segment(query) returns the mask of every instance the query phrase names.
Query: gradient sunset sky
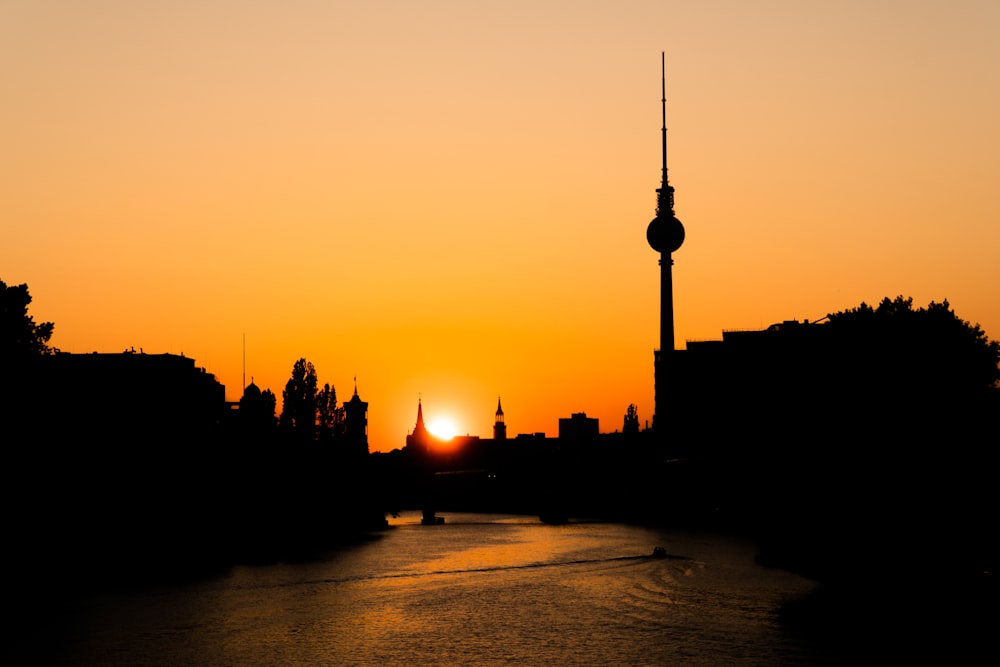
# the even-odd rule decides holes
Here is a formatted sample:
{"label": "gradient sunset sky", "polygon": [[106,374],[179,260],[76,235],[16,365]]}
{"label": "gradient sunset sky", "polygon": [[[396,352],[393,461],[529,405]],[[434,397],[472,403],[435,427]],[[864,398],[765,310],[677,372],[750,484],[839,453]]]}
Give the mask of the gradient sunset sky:
{"label": "gradient sunset sky", "polygon": [[558,418],[583,411],[614,432],[632,402],[644,423],[653,413],[653,350],[658,343],[658,256],[644,240],[660,181],[661,51],[666,53],[669,174],[688,239],[673,257],[676,345],[789,319],[818,319],[828,313],[903,294],[920,306],[947,299],[961,319],[980,324],[992,340],[1000,337],[1000,7],[996,0],[441,1],[201,0],[187,2],[4,0],[0,7],[0,280],[30,287],[34,320],[55,322],[52,344],[67,352],[183,353],[224,383],[229,400],[240,398],[244,377],[280,396],[296,359],[306,357],[346,401],[355,387],[369,403],[371,450],[402,448],[421,397],[426,420],[451,417],[461,432],[490,437],[498,395],[511,433],[557,433]]}

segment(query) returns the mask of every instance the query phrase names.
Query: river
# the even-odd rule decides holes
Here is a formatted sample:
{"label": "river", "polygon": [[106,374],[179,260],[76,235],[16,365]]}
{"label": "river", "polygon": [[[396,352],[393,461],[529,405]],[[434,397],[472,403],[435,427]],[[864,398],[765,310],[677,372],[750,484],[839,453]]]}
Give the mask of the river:
{"label": "river", "polygon": [[[424,665],[843,665],[868,663],[856,649],[816,646],[789,630],[779,614],[783,603],[803,597],[815,587],[808,579],[755,564],[753,546],[738,539],[598,522],[573,521],[565,525],[544,525],[536,517],[445,513],[443,525],[422,526],[417,512],[390,519],[390,526],[362,542],[305,562],[241,566],[195,581],[73,598],[26,624],[13,641],[19,656],[7,664],[169,666]],[[657,545],[666,548],[666,558],[651,557]]]}

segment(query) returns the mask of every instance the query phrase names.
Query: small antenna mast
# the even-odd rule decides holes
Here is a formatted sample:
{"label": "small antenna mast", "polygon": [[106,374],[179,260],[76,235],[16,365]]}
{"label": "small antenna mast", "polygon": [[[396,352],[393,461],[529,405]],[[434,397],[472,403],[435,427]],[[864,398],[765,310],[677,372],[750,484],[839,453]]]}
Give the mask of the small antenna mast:
{"label": "small antenna mast", "polygon": [[246,355],[245,331],[243,334],[243,363],[242,378],[243,388],[245,391],[246,387],[245,377]]}

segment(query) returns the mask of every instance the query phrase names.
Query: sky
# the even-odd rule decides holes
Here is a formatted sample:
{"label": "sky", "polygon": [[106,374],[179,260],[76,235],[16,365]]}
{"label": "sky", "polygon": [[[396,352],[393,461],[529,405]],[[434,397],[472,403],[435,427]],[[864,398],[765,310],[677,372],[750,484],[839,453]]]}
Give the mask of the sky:
{"label": "sky", "polygon": [[162,2],[126,0],[0,0],[0,281],[29,285],[34,320],[55,322],[52,345],[72,353],[138,351],[186,355],[219,379],[234,402],[250,380],[280,397],[296,359],[306,358],[344,402],[356,390],[368,402],[371,451],[399,449],[415,425],[418,399],[428,422],[450,418],[459,433],[490,437],[499,398],[510,433],[558,433],[558,419],[583,411],[606,432],[620,430],[630,403],[644,424],[653,414],[653,351],[659,340],[659,266],[645,238],[661,177],[661,53],[665,53],[669,176],[687,240],[672,256],[676,346],[791,319],[806,320],[902,294],[921,306],[947,299],[958,316],[1000,339],[1000,4],[993,0],[458,1],[209,0]]}

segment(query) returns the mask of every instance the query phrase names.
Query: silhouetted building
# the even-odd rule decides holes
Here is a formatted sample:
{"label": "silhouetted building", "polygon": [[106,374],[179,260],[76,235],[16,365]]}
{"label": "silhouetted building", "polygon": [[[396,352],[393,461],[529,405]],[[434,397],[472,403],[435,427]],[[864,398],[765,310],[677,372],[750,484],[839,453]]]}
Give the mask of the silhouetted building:
{"label": "silhouetted building", "polygon": [[582,443],[595,441],[599,435],[599,420],[596,418],[588,418],[585,412],[574,413],[568,418],[559,418],[558,423],[558,437],[561,442],[574,443]]}
{"label": "silhouetted building", "polygon": [[270,391],[262,392],[252,379],[250,384],[245,387],[243,394],[238,404],[238,411],[235,416],[235,420],[238,425],[237,435],[244,443],[255,444],[263,444],[268,442],[273,435],[276,425],[276,398]]}
{"label": "silhouetted building", "polygon": [[354,394],[351,399],[343,404],[345,427],[344,433],[347,450],[352,454],[368,454],[369,450],[367,426],[368,422],[368,403],[360,399],[355,382]]}
{"label": "silhouetted building", "polygon": [[[37,432],[54,434],[71,441],[90,440],[97,445],[117,443],[145,447],[154,442],[170,442],[179,446],[214,435],[229,411],[225,398],[225,388],[213,375],[196,366],[194,360],[183,356],[128,351],[116,354],[81,354],[61,353],[43,358],[42,381],[52,393],[62,390],[72,391],[72,395],[58,402],[41,402],[46,426]],[[44,414],[45,407],[52,413]]]}
{"label": "silhouetted building", "polygon": [[819,400],[816,394],[801,395],[807,377],[811,384],[820,377],[822,359],[817,357],[824,325],[789,320],[760,330],[726,330],[718,340],[687,341],[685,350],[676,350],[673,356],[673,386],[682,388],[670,395],[671,404],[676,410],[671,427],[681,440],[689,443],[695,440],[708,444],[728,441],[744,432],[750,432],[765,419],[785,424],[791,429],[801,422],[798,414],[787,414],[795,404],[804,406]]}
{"label": "silhouetted building", "polygon": [[495,421],[493,430],[494,432],[494,440],[506,440],[507,434],[504,414],[500,403],[500,399],[498,396],[498,403],[495,415]]}
{"label": "silhouetted building", "polygon": [[243,395],[239,402],[240,410],[250,410],[254,406],[261,401],[262,395],[260,388],[256,385],[252,379],[250,384],[247,385],[244,389]]}
{"label": "silhouetted building", "polygon": [[657,189],[657,205],[655,218],[647,225],[646,236],[647,242],[660,256],[661,289],[660,304],[660,349],[654,352],[654,406],[653,428],[662,431],[667,414],[668,382],[673,382],[674,333],[672,299],[672,253],[682,245],[685,237],[684,227],[674,214],[674,188],[668,183],[665,101],[665,55],[661,54],[662,80],[662,178],[661,187]]}
{"label": "silhouetted building", "polygon": [[429,449],[432,436],[426,428],[424,423],[421,400],[418,397],[418,405],[417,416],[415,426],[412,432],[406,436],[406,449],[412,452],[420,454],[425,454]]}

